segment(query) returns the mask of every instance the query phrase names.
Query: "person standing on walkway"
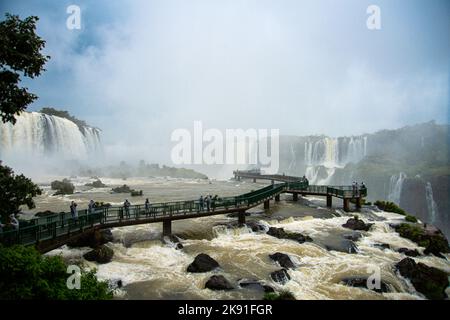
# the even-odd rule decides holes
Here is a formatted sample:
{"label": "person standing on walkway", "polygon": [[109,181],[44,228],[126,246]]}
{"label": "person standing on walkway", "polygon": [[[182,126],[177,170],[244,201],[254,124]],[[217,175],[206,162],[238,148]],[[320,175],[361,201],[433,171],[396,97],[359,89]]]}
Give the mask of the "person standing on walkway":
{"label": "person standing on walkway", "polygon": [[149,213],[150,209],[150,202],[148,198],[146,198],[144,206],[145,206],[145,210],[146,216],[148,216],[150,212]]}
{"label": "person standing on walkway", "polygon": [[10,218],[10,224],[15,228],[13,229],[18,230],[19,228],[19,222],[13,213],[12,215],[11,213]]}
{"label": "person standing on walkway", "polygon": [[89,214],[93,214],[95,210],[95,202],[92,200],[91,199],[88,205],[88,212]]}
{"label": "person standing on walkway", "polygon": [[204,199],[202,195],[201,195],[199,199],[199,211],[203,211],[204,207]]}
{"label": "person standing on walkway", "polygon": [[210,211],[211,199],[211,195],[207,195],[205,199],[207,208],[208,213]]}
{"label": "person standing on walkway", "polygon": [[128,199],[126,199],[123,206],[124,206],[125,212],[126,217],[129,218],[130,216],[130,210],[129,212],[130,205],[130,201],[129,203]]}

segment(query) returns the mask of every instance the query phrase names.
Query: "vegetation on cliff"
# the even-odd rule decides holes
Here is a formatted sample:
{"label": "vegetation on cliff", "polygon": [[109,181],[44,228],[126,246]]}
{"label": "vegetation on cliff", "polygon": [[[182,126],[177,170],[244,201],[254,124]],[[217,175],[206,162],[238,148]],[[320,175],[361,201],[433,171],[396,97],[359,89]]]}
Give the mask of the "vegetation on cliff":
{"label": "vegetation on cliff", "polygon": [[73,194],[75,187],[71,182],[71,181],[67,179],[63,179],[62,181],[56,180],[52,182],[51,183],[51,189],[53,190],[57,190],[57,192],[53,195],[58,195]]}

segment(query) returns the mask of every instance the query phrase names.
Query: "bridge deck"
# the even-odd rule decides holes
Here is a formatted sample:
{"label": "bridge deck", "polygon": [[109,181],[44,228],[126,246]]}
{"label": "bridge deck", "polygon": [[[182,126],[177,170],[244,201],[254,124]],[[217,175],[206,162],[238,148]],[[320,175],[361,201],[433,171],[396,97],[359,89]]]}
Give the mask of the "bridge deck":
{"label": "bridge deck", "polygon": [[[273,184],[251,192],[236,196],[219,198],[212,201],[208,210],[206,203],[202,206],[199,200],[179,201],[152,204],[147,208],[143,205],[135,205],[128,208],[120,207],[110,207],[98,208],[91,212],[87,210],[80,210],[77,218],[72,217],[70,213],[57,214],[30,220],[30,225],[19,229],[0,233],[0,243],[7,245],[17,244],[30,245],[35,245],[40,251],[45,252],[56,248],[66,243],[70,240],[89,230],[168,221],[202,217],[237,212],[244,212],[251,208],[266,202],[282,193],[314,194],[347,198],[354,198],[355,194],[350,187],[308,186],[306,181],[302,181],[298,181]],[[361,190],[358,196],[366,196],[366,190]]]}

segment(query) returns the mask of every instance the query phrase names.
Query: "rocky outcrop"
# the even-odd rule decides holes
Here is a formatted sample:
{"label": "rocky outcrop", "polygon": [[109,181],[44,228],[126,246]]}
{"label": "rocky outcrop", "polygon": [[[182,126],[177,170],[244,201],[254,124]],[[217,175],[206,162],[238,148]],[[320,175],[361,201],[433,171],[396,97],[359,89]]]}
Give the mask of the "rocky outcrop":
{"label": "rocky outcrop", "polygon": [[345,239],[343,239],[338,241],[334,241],[325,244],[325,248],[330,251],[337,251],[351,254],[355,254],[358,253],[358,248],[356,244],[351,240]]}
{"label": "rocky outcrop", "polygon": [[114,255],[114,251],[110,248],[104,245],[101,246],[83,255],[84,258],[89,261],[94,261],[102,264],[107,263],[111,261]]}
{"label": "rocky outcrop", "polygon": [[356,241],[357,241],[362,238],[362,234],[360,232],[356,231],[353,231],[355,232],[344,234],[343,236],[344,238],[349,240]]}
{"label": "rocky outcrop", "polygon": [[303,234],[299,233],[291,232],[287,232],[282,228],[280,228],[270,227],[267,233],[267,234],[280,239],[287,239],[294,240],[300,243],[303,243],[307,241],[312,241],[312,239],[308,236],[304,236]]}
{"label": "rocky outcrop", "polygon": [[278,270],[271,273],[270,275],[273,280],[278,283],[283,284],[287,283],[291,278],[289,274],[285,268]]}
{"label": "rocky outcrop", "polygon": [[231,285],[231,284],[224,276],[220,275],[212,275],[207,281],[204,287],[213,290],[231,290],[235,288]]}
{"label": "rocky outcrop", "polygon": [[411,257],[415,257],[420,256],[420,253],[415,249],[401,248],[397,250],[397,252],[405,254],[407,256]]}
{"label": "rocky outcrop", "polygon": [[363,220],[362,220],[357,217],[352,218],[348,219],[346,223],[342,225],[343,227],[354,230],[369,231],[369,230],[373,224],[368,223],[367,225]]}
{"label": "rocky outcrop", "polygon": [[257,280],[241,280],[237,282],[241,288],[245,288],[251,290],[259,291],[267,293],[270,292],[275,292],[275,291],[271,286],[261,283],[261,281]]}
{"label": "rocky outcrop", "polygon": [[282,267],[286,269],[295,268],[295,266],[293,262],[291,261],[290,257],[286,254],[277,252],[277,253],[269,255],[270,258],[275,261]]}
{"label": "rocky outcrop", "polygon": [[429,299],[445,299],[446,296],[445,291],[449,285],[448,276],[444,271],[426,265],[422,263],[417,263],[411,258],[405,258],[395,265],[401,276],[408,278],[411,282],[416,290]]}
{"label": "rocky outcrop", "polygon": [[250,229],[254,232],[261,232],[266,230],[265,226],[257,221],[253,221],[255,220],[246,222],[247,227],[252,228]]}
{"label": "rocky outcrop", "polygon": [[341,280],[343,284],[347,285],[347,286],[363,288],[375,291],[379,293],[384,293],[389,291],[387,284],[382,281],[381,280],[378,289],[376,286],[372,286],[368,277],[349,277]]}
{"label": "rocky outcrop", "polygon": [[219,263],[208,255],[203,253],[197,255],[192,263],[188,266],[187,270],[188,272],[197,273],[212,271],[220,266]]}
{"label": "rocky outcrop", "polygon": [[102,245],[113,241],[113,237],[112,233],[110,229],[104,229],[102,230],[95,230],[88,232],[82,234],[76,238],[68,242],[67,245],[70,247],[87,247],[96,248]]}

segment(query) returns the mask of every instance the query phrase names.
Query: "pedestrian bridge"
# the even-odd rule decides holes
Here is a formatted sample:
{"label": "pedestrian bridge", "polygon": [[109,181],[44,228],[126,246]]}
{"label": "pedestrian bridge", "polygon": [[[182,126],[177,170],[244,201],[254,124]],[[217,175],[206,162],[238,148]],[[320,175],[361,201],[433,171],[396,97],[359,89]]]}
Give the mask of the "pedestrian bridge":
{"label": "pedestrian bridge", "polygon": [[[336,197],[344,199],[344,208],[348,211],[348,201],[356,198],[357,208],[361,203],[360,199],[367,195],[367,189],[353,190],[351,186],[310,186],[306,180],[301,178],[291,179],[287,182],[275,183],[251,192],[236,196],[219,198],[212,201],[209,209],[202,208],[199,200],[178,201],[159,203],[153,203],[147,210],[144,205],[132,205],[127,209],[120,206],[97,208],[92,212],[85,210],[80,210],[77,218],[72,217],[70,213],[63,213],[32,219],[29,226],[22,227],[18,230],[6,231],[0,234],[0,243],[7,245],[19,244],[26,245],[33,245],[40,251],[44,253],[59,247],[87,232],[98,229],[162,222],[163,226],[163,235],[171,235],[171,221],[194,218],[238,212],[239,223],[245,223],[245,211],[263,203],[265,209],[269,208],[270,200],[279,201],[281,193],[292,193],[294,202],[298,199],[298,195],[318,195],[327,197],[327,205],[331,206],[331,197]],[[285,176],[267,176],[259,175],[259,179],[283,181]]]}

